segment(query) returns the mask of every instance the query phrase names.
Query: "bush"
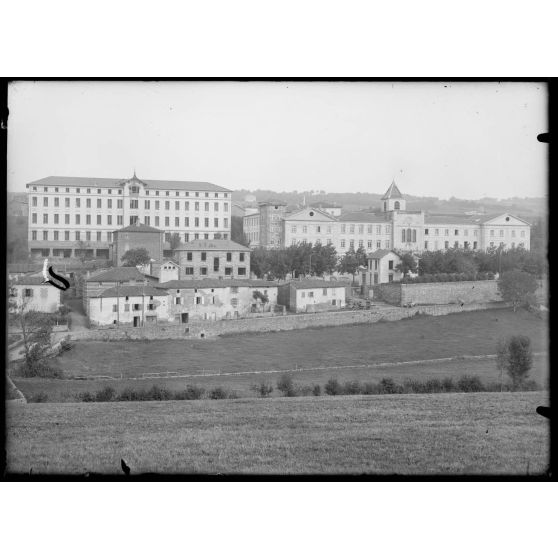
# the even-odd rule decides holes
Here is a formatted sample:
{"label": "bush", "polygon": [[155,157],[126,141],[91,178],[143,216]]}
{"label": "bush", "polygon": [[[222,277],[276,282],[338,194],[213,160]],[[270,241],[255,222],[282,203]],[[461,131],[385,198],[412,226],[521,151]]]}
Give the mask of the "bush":
{"label": "bush", "polygon": [[343,393],[343,388],[337,379],[331,378],[326,384],[324,388],[325,393],[332,396],[337,395],[342,395]]}
{"label": "bush", "polygon": [[256,385],[251,386],[252,391],[253,391],[258,395],[261,397],[268,397],[273,391],[273,386],[270,384],[265,382],[261,382],[258,384],[254,384]]}
{"label": "bush", "polygon": [[95,401],[100,402],[107,402],[115,400],[116,391],[111,386],[107,386],[101,390],[97,391],[95,395]]}
{"label": "bush", "polygon": [[361,384],[357,381],[349,381],[344,384],[342,390],[343,390],[343,394],[348,395],[352,395],[361,394],[362,392],[362,388]]}
{"label": "bush", "polygon": [[76,397],[78,401],[85,402],[94,402],[96,397],[89,392],[80,392]]}
{"label": "bush", "polygon": [[473,376],[465,375],[460,377],[458,381],[457,386],[458,391],[465,392],[477,392],[484,391],[485,389],[482,382],[478,376]]}
{"label": "bush", "polygon": [[368,395],[372,395],[379,394],[379,385],[375,383],[369,382],[363,384],[362,389],[362,394]]}
{"label": "bush", "polygon": [[299,385],[295,387],[296,394],[300,396],[309,396],[313,395],[313,386],[309,385]]}
{"label": "bush", "polygon": [[403,385],[403,391],[406,393],[425,393],[425,384],[419,380],[413,379],[405,379]]}
{"label": "bush", "polygon": [[380,381],[379,388],[379,393],[384,394],[391,394],[402,393],[403,390],[401,386],[397,385],[393,379],[389,378],[384,378]]}
{"label": "bush", "polygon": [[425,383],[425,389],[426,393],[439,393],[444,391],[443,388],[442,382],[438,379],[428,379]]}
{"label": "bush", "polygon": [[277,382],[277,388],[284,396],[289,397],[294,397],[296,394],[296,392],[293,381],[291,376],[284,374],[280,378]]}
{"label": "bush", "polygon": [[43,392],[41,392],[29,399],[29,402],[34,403],[42,403],[47,402],[48,398],[47,394]]}
{"label": "bush", "polygon": [[154,385],[146,392],[147,400],[162,401],[172,399],[173,395],[171,391],[167,390],[156,385]]}
{"label": "bush", "polygon": [[17,376],[30,377],[57,378],[64,377],[61,369],[52,363],[54,362],[49,359],[36,359],[32,357],[25,360],[17,367],[15,371]]}
{"label": "bush", "polygon": [[444,392],[453,392],[457,389],[456,388],[453,378],[449,377],[445,377],[447,378],[442,379],[442,387]]}
{"label": "bush", "polygon": [[321,386],[317,384],[313,386],[312,394],[315,396],[321,396]]}
{"label": "bush", "polygon": [[210,391],[209,396],[210,399],[225,399],[229,398],[229,392],[225,389],[221,387],[217,387]]}

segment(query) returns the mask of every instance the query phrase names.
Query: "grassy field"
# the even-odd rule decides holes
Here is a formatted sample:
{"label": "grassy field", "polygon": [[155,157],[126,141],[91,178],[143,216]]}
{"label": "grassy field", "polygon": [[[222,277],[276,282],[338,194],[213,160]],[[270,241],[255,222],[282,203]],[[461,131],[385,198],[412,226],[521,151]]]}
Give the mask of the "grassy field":
{"label": "grassy field", "polygon": [[536,406],[548,403],[548,394],[540,392],[501,393],[370,396],[121,403],[7,405],[7,472],[59,473],[82,474],[89,472],[121,474],[120,459],[124,458],[133,473],[237,473],[270,474],[338,473],[345,474],[542,474],[547,467],[549,456],[549,421],[535,413]]}
{"label": "grassy field", "polygon": [[[206,388],[221,386],[234,390],[241,396],[251,396],[250,386],[261,381],[270,381],[274,386],[278,375],[245,374],[240,376],[203,377],[171,379],[126,380],[146,373],[177,372],[185,374],[196,374],[209,371],[231,372],[325,366],[330,367],[371,363],[408,361],[470,355],[494,354],[498,339],[514,333],[522,333],[531,337],[535,352],[547,350],[547,323],[525,311],[514,313],[511,309],[471,312],[437,317],[425,316],[394,322],[236,336],[205,340],[165,340],[146,342],[82,342],[56,360],[67,375],[97,375],[122,376],[123,380],[52,380],[36,378],[14,380],[26,397],[31,398],[40,393],[46,393],[50,401],[71,401],[78,392],[95,391],[110,383],[118,392],[126,387],[148,388],[155,384],[168,389],[181,390],[189,383]],[[457,377],[466,374],[478,374],[485,381],[497,381],[498,373],[494,360],[460,360],[450,362],[370,368],[296,372],[295,381],[305,384],[325,384],[329,378],[335,377],[342,381],[377,381],[386,376],[396,379],[452,376]],[[530,377],[545,387],[548,377],[548,358],[537,357]]]}

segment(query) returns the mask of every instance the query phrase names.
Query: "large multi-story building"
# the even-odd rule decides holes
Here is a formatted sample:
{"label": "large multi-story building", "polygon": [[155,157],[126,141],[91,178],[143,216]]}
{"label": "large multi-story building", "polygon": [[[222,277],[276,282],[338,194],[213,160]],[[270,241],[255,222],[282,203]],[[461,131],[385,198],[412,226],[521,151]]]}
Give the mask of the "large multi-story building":
{"label": "large multi-story building", "polygon": [[170,238],[173,233],[178,233],[184,242],[196,239],[230,238],[231,220],[231,190],[206,182],[195,182],[152,180],[139,180],[135,175],[129,179],[83,178],[50,176],[27,184],[29,213],[29,245],[32,255],[69,258],[80,255],[84,250],[93,257],[110,259],[114,231],[138,222],[161,229],[164,233],[165,249],[170,249]]}
{"label": "large multi-story building", "polygon": [[286,213],[286,204],[280,201],[275,201],[259,202],[259,209],[256,213],[246,212],[243,221],[244,232],[252,247],[261,247],[269,249],[273,249],[280,248],[283,244],[283,223]]}
{"label": "large multi-story building", "polygon": [[[507,248],[521,247],[530,250],[530,224],[508,212],[492,215],[435,215],[420,211],[406,211],[406,201],[394,181],[382,198],[381,212],[358,211],[345,213],[336,216],[316,208],[308,207],[280,217],[282,233],[280,247],[307,242],[333,245],[339,254],[343,254],[352,248],[356,251],[361,247],[368,252],[378,250],[396,250],[417,252],[458,248],[481,250],[500,247]],[[261,246],[262,224],[258,214],[244,217],[244,229],[251,246]]]}

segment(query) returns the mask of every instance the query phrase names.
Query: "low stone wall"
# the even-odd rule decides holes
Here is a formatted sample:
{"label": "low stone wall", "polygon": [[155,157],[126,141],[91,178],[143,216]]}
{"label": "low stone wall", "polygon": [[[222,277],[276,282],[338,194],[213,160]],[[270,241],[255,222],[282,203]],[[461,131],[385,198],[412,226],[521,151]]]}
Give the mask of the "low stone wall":
{"label": "low stone wall", "polygon": [[455,313],[508,307],[509,303],[479,303],[459,305],[429,305],[418,308],[385,307],[366,310],[337,311],[325,313],[297,314],[282,316],[201,322],[177,325],[162,325],[144,328],[124,327],[117,329],[91,330],[79,332],[69,332],[73,340],[83,339],[109,341],[124,339],[168,339],[207,338],[221,335],[254,332],[267,332],[300,329],[312,327],[323,327],[384,321],[395,321],[410,317],[418,313],[436,316]]}
{"label": "low stone wall", "polygon": [[382,284],[374,288],[379,298],[385,302],[398,306],[416,305],[447,304],[498,302],[502,300],[498,290],[498,282],[494,280],[476,281],[438,282],[432,283],[394,283]]}

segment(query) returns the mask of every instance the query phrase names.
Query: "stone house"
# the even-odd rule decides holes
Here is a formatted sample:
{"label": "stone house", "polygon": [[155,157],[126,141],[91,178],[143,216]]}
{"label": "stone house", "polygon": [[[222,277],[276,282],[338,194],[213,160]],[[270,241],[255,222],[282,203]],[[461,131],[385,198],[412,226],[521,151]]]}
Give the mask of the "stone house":
{"label": "stone house", "polygon": [[92,298],[97,296],[109,288],[114,287],[145,285],[158,282],[158,278],[142,274],[136,267],[116,267],[104,270],[85,277],[82,283],[82,301],[84,310],[86,315],[90,315],[89,305]]}
{"label": "stone house", "polygon": [[183,244],[175,250],[180,268],[179,277],[184,280],[217,279],[223,278],[228,279],[236,278],[241,279],[249,278],[250,272],[250,249],[233,241],[221,239],[205,240],[199,239]]}
{"label": "stone house", "polygon": [[[187,323],[200,320],[216,320],[245,317],[255,313],[272,311],[277,303],[278,288],[276,282],[260,280],[232,280],[206,279],[204,280],[183,280],[166,282],[153,286],[157,289],[168,292],[168,320],[177,323]],[[267,297],[268,301],[264,303],[253,295],[258,291]]]}
{"label": "stone house", "polygon": [[[58,311],[61,303],[61,291],[57,288],[47,283],[43,283],[44,279],[41,273],[40,275],[27,275],[13,280],[9,289],[9,302],[15,303],[18,308],[23,308],[29,311],[34,311],[46,313],[54,313]],[[14,309],[7,308],[11,311]]]}
{"label": "stone house", "polygon": [[138,268],[142,273],[148,276],[156,277],[160,283],[176,280],[180,280],[180,268],[178,262],[171,259],[165,259],[161,261],[156,261],[152,260],[147,264]]}
{"label": "stone house", "polygon": [[154,325],[159,322],[168,322],[168,295],[166,291],[142,284],[143,285],[128,285],[108,288],[103,291],[92,294],[88,302],[88,316],[92,325],[131,325],[138,327],[145,325]]}
{"label": "stone house", "polygon": [[362,273],[362,280],[363,284],[368,286],[397,281],[401,281],[403,274],[395,268],[401,263],[401,259],[397,253],[392,250],[377,250],[368,254],[367,258],[368,262],[368,270]]}
{"label": "stone house", "polygon": [[347,297],[350,293],[350,283],[331,281],[326,281],[318,279],[305,279],[307,280],[293,281],[280,285],[278,289],[278,304],[286,306],[290,310],[294,312],[317,312],[335,310],[345,307]]}

